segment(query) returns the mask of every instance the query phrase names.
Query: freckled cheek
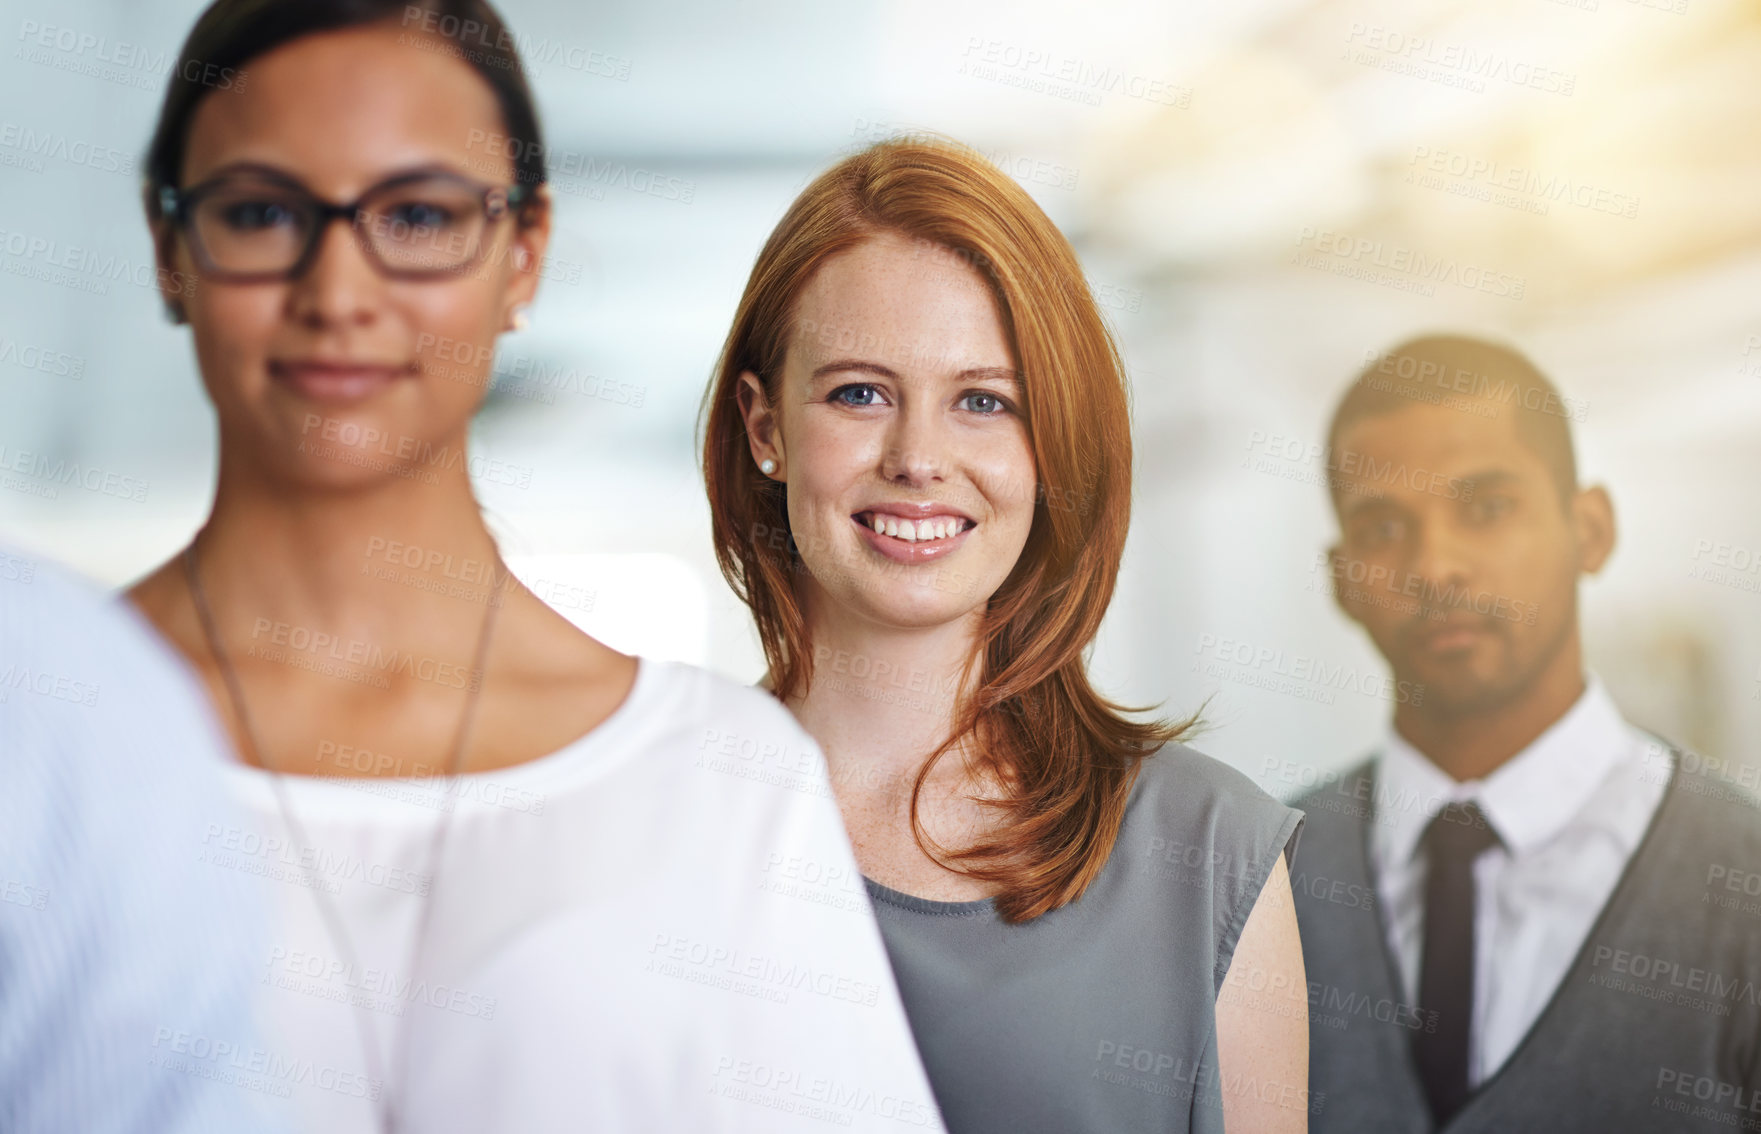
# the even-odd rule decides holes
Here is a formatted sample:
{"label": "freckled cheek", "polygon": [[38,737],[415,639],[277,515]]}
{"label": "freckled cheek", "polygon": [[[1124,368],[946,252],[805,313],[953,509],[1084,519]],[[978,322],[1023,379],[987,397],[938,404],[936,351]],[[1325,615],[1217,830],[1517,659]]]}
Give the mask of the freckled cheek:
{"label": "freckled cheek", "polygon": [[845,541],[854,539],[846,509],[854,508],[858,487],[873,484],[881,430],[864,428],[858,423],[818,420],[810,413],[784,420],[788,491],[787,500],[790,527],[807,562],[821,562],[831,548],[847,548]]}
{"label": "freckled cheek", "polygon": [[826,496],[839,494],[868,476],[872,477],[881,460],[885,442],[884,430],[867,423],[818,419],[809,414],[786,424],[784,437],[791,490],[804,489],[809,496]]}

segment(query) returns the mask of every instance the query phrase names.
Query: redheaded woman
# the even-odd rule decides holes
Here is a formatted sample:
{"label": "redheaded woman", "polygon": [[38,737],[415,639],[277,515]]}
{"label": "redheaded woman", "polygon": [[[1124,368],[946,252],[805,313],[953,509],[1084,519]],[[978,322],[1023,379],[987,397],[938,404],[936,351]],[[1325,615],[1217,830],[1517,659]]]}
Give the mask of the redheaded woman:
{"label": "redheaded woman", "polygon": [[1135,719],[1094,689],[1083,662],[1113,593],[1128,527],[1132,463],[1125,370],[1068,243],[1019,186],[969,150],[940,142],[892,141],[846,159],[813,182],[783,217],[754,266],[706,402],[705,466],[718,558],[731,584],[752,610],[770,668],[766,682],[821,744],[946,1123],[955,1134],[1218,1130],[1284,1133],[1306,1129],[1306,991],[1286,867],[1302,819],[1234,771],[1178,743],[1188,727]]}

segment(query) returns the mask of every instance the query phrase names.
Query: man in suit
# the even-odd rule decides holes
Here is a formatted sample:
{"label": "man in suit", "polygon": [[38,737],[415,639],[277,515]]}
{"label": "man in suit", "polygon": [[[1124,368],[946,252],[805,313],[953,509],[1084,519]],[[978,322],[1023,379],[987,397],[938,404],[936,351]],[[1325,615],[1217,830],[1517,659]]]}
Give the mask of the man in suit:
{"label": "man in suit", "polygon": [[1340,531],[1329,557],[1335,600],[1384,656],[1405,695],[1376,754],[1296,801],[1308,814],[1295,889],[1309,981],[1312,1096],[1324,1099],[1310,1129],[1356,1133],[1761,1129],[1761,918],[1724,899],[1722,879],[1761,869],[1761,830],[1753,798],[1742,789],[1625,721],[1601,683],[1585,668],[1579,630],[1578,579],[1603,567],[1616,543],[1613,505],[1603,488],[1579,486],[1569,423],[1583,412],[1516,350],[1471,338],[1429,335],[1373,358],[1340,400],[1328,433],[1329,488]]}

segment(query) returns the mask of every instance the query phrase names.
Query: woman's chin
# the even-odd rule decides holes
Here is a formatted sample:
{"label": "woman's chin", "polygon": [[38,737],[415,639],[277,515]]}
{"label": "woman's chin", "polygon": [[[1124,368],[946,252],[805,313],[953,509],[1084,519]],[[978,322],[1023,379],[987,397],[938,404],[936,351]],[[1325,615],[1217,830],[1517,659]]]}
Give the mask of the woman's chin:
{"label": "woman's chin", "polygon": [[[972,574],[968,564],[957,559],[904,566],[885,560],[862,547],[830,559],[809,557],[805,565],[810,586],[803,596],[809,617],[854,616],[857,620],[891,630],[931,630],[982,616],[991,595],[1003,584],[1004,574],[983,577]],[[812,547],[811,537],[801,540],[803,546]]]}
{"label": "woman's chin", "polygon": [[933,630],[969,619],[984,608],[982,600],[976,601],[966,595],[938,590],[933,586],[889,580],[872,590],[833,598],[856,610],[867,621],[898,630]]}
{"label": "woman's chin", "polygon": [[[261,470],[263,477],[289,492],[348,493],[372,490],[382,486],[405,484],[438,484],[440,479],[438,467],[374,447],[342,444],[338,441],[296,437],[282,440],[276,447],[281,451]],[[269,447],[257,449],[254,459],[260,461]]]}
{"label": "woman's chin", "polygon": [[300,405],[275,404],[258,407],[248,418],[248,428],[234,431],[241,439],[239,450],[250,462],[264,465],[264,473],[289,488],[340,491],[361,490],[384,484],[437,484],[448,471],[469,467],[462,428],[448,441],[448,432],[437,430],[430,413],[352,411],[338,414]]}

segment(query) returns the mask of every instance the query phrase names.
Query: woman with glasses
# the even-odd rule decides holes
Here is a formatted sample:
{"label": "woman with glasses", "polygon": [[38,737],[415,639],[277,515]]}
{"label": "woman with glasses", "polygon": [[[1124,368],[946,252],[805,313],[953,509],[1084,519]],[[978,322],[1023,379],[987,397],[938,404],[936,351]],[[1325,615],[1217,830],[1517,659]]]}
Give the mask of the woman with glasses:
{"label": "woman with glasses", "polygon": [[718,559],[731,584],[753,611],[769,663],[768,683],[821,743],[947,1127],[954,1134],[1228,1131],[1282,1134],[1306,1130],[1307,996],[1287,870],[1302,816],[1261,793],[1247,778],[1179,743],[1190,726],[1136,720],[1093,688],[1084,660],[1113,593],[1127,530],[1132,470],[1125,370],[1068,243],[1020,187],[975,153],[951,144],[900,139],[847,158],[807,186],[764,245],[749,279],[708,395],[704,458]]}
{"label": "woman with glasses", "polygon": [[259,880],[281,912],[257,990],[267,1039],[257,1046],[163,1022],[164,1075],[217,1077],[265,1095],[303,1130],[749,1131],[939,1128],[877,929],[868,910],[816,747],[774,700],[691,667],[625,656],[575,629],[508,574],[473,494],[468,426],[485,393],[498,334],[517,327],[541,277],[551,218],[537,117],[508,29],[481,0],[221,0],[202,14],[181,53],[146,160],[146,202],[170,313],[191,328],[201,377],[219,421],[218,483],[209,517],[184,550],[133,588],[129,596],[205,679],[241,758],[230,776],[252,819],[203,831],[203,862]]}

